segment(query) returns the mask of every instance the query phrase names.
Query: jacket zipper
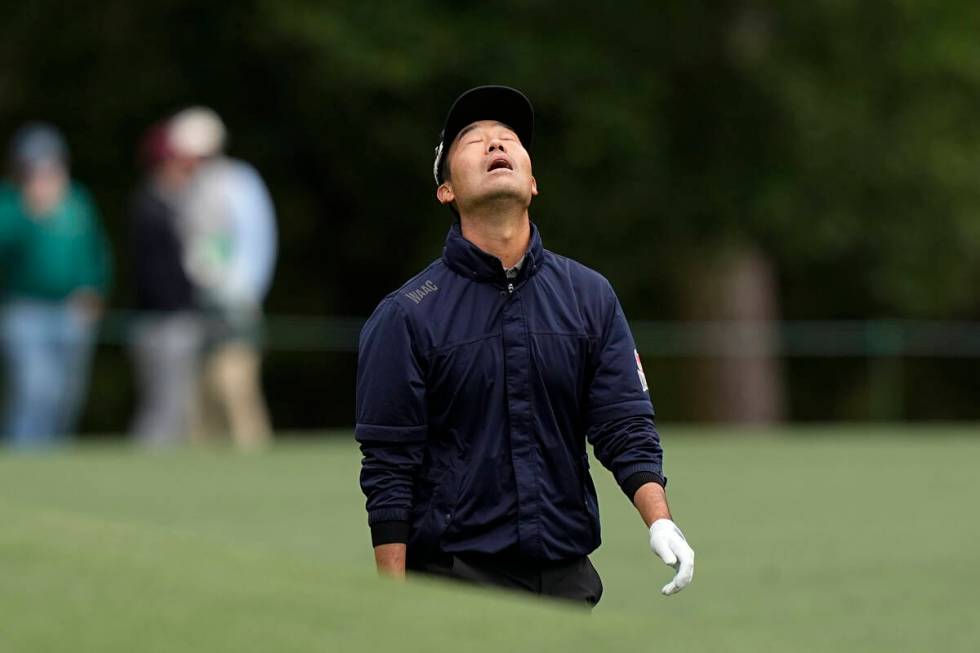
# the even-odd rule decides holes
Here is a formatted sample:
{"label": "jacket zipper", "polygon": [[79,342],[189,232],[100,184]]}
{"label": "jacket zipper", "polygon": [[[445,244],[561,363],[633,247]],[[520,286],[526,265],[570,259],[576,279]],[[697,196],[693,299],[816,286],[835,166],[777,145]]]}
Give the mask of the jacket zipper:
{"label": "jacket zipper", "polygon": [[514,286],[512,283],[508,283],[507,288],[508,293],[509,295],[513,294],[514,290]]}

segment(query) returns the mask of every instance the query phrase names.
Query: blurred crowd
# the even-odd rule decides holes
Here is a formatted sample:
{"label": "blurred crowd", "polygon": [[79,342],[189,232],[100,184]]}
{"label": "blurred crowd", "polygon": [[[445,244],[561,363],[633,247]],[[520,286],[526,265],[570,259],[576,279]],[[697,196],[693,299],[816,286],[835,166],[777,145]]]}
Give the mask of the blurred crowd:
{"label": "blurred crowd", "polygon": [[[149,127],[138,148],[145,176],[133,194],[129,210],[131,240],[125,273],[133,277],[139,314],[130,327],[131,353],[139,396],[131,428],[134,439],[149,446],[165,446],[189,439],[229,438],[244,450],[260,448],[271,438],[271,427],[260,385],[262,306],[273,276],[277,252],[277,235],[274,207],[266,185],[252,165],[225,155],[226,127],[214,110],[192,106]],[[86,188],[71,177],[69,152],[64,136],[52,124],[32,123],[19,128],[11,140],[8,154],[9,180],[0,184],[0,329],[5,367],[2,430],[6,443],[17,448],[39,448],[63,442],[73,434],[85,402],[96,333],[112,277],[112,254],[95,205]]]}

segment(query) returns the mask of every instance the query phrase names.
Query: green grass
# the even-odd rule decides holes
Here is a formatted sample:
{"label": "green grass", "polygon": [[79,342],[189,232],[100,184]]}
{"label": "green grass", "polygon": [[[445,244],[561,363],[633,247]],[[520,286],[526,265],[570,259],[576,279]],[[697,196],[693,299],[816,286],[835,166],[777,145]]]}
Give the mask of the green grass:
{"label": "green grass", "polygon": [[222,450],[150,454],[122,447],[94,446],[48,455],[0,454],[0,651],[141,652],[166,651],[592,651],[976,651],[980,637],[976,616],[980,601],[980,434],[975,427],[867,429],[844,427],[769,433],[666,429],[667,469],[674,512],[698,554],[695,584],[670,600],[658,595],[670,572],[648,551],[644,526],[604,471],[594,469],[601,496],[604,545],[593,558],[605,581],[605,597],[592,617],[548,602],[428,581],[399,585],[376,579],[357,481],[359,456],[348,435],[309,443],[286,441],[264,455],[244,456]]}

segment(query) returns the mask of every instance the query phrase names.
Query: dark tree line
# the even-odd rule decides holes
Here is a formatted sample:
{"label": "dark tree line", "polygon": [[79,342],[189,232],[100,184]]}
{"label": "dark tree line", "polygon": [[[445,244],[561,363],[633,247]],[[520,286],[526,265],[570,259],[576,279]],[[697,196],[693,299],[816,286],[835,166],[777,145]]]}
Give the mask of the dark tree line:
{"label": "dark tree line", "polygon": [[[761,319],[909,317],[975,319],[980,315],[976,281],[980,272],[980,120],[980,42],[975,38],[980,8],[961,0],[916,8],[895,1],[778,3],[740,1],[587,3],[514,0],[492,3],[269,0],[206,4],[183,0],[76,2],[37,1],[9,7],[0,26],[0,136],[8,136],[22,119],[41,118],[60,124],[70,138],[76,175],[93,189],[109,227],[121,272],[112,305],[128,307],[126,198],[139,175],[133,150],[146,125],[181,106],[203,102],[220,112],[231,129],[231,152],[255,163],[272,187],[280,217],[282,254],[268,310],[276,313],[366,315],[380,297],[438,254],[450,215],[434,201],[430,167],[438,129],[449,102],[463,88],[482,83],[506,83],[525,89],[539,112],[534,159],[542,194],[531,209],[548,246],[600,269],[614,282],[632,319],[729,318],[732,310],[713,298],[747,264],[759,270],[749,294],[763,297]],[[287,354],[269,361],[269,383],[303,390],[269,390],[282,424],[297,426],[348,422],[350,357],[322,357],[321,366],[345,371],[326,381]],[[845,366],[818,371],[787,367],[790,415],[848,415],[846,392],[860,392],[863,376]],[[126,365],[119,355],[104,364],[91,420],[94,428],[119,428]],[[843,390],[822,404],[806,400],[841,376]],[[340,400],[325,413],[311,385]],[[684,405],[682,393],[667,392],[668,402]]]}

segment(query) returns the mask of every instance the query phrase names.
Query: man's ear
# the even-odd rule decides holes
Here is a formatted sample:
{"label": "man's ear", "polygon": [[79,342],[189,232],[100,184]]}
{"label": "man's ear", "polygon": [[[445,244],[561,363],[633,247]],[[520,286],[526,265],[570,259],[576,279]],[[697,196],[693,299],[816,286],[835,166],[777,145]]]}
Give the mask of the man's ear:
{"label": "man's ear", "polygon": [[531,176],[530,180],[531,184],[531,191],[532,197],[537,196],[539,193],[536,180],[534,176]]}
{"label": "man's ear", "polygon": [[450,181],[446,181],[437,188],[436,192],[436,196],[439,202],[444,205],[451,203],[456,198]]}

